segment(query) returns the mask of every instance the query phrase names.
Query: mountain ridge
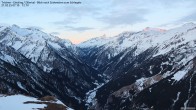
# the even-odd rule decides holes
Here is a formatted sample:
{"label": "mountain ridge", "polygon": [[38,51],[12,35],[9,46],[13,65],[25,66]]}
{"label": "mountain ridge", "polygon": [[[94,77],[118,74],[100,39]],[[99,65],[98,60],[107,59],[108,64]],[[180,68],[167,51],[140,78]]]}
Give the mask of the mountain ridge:
{"label": "mountain ridge", "polygon": [[[165,109],[169,109],[173,108],[177,110],[181,107],[189,107],[196,105],[192,97],[195,97],[194,81],[195,75],[196,40],[196,24],[192,23],[188,23],[176,28],[168,30],[162,30],[154,28],[148,28],[146,30],[135,32],[125,32],[110,38],[104,36],[91,39],[80,44],[76,45],[66,40],[61,39],[55,36],[45,33],[38,29],[30,28],[21,28],[16,25],[6,27],[4,26],[0,26],[0,72],[0,93],[5,93],[12,94],[14,93],[30,95],[34,97],[42,97],[46,95],[51,95],[56,97],[71,108],[84,110],[88,109],[103,110],[124,110],[144,108]],[[165,90],[168,95],[170,92],[174,95],[170,95],[163,97],[159,97]],[[154,100],[160,102],[155,104]],[[182,89],[178,88],[182,85]]]}

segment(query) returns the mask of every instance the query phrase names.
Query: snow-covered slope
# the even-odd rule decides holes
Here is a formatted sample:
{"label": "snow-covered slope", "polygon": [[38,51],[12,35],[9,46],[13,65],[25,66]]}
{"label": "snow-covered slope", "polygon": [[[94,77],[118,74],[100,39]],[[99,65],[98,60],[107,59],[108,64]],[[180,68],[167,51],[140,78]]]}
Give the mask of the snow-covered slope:
{"label": "snow-covered slope", "polygon": [[36,63],[42,51],[47,44],[51,46],[56,49],[60,49],[67,48],[70,50],[68,51],[76,52],[76,47],[70,41],[62,39],[59,38],[48,34],[43,32],[38,29],[34,28],[20,28],[20,27],[16,25],[12,25],[12,26],[5,27],[1,27],[0,30],[1,37],[0,38],[0,42],[7,45],[12,47],[30,59],[35,63]]}
{"label": "snow-covered slope", "polygon": [[0,109],[3,110],[31,110],[41,108],[43,108],[47,105],[43,104],[24,104],[24,102],[31,101],[38,101],[36,98],[24,96],[25,95],[16,95],[10,96],[0,95]]}
{"label": "snow-covered slope", "polygon": [[[90,40],[83,42],[77,46],[81,48],[93,48],[104,47],[102,51],[101,52],[108,49],[114,49],[113,51],[108,54],[113,57],[117,55],[121,52],[128,48],[137,46],[137,52],[135,53],[136,55],[142,52],[151,47],[160,46],[166,45],[174,41],[174,40],[178,40],[181,35],[180,34],[185,34],[189,31],[195,28],[196,28],[196,24],[190,23],[186,24],[185,24],[181,27],[169,30],[165,30],[156,28],[150,28],[148,27],[143,30],[144,31],[136,32],[125,32],[114,37],[109,38],[105,37],[101,38],[103,37],[94,38]],[[195,38],[187,34],[187,37],[183,36],[183,35],[181,36],[185,37],[185,42],[191,41]],[[174,35],[178,35],[178,37],[176,36]],[[98,55],[100,53],[99,51]]]}
{"label": "snow-covered slope", "polygon": [[102,39],[99,41],[98,39],[100,38],[97,38],[98,41],[94,41],[96,42],[102,42],[103,39],[105,42],[95,48],[94,45],[88,45],[92,43],[96,38],[93,39],[80,44],[78,46],[84,50],[88,47],[88,48],[92,48],[87,52],[84,53],[86,53],[86,57],[84,57],[84,60],[88,63],[96,68],[102,69],[100,68],[102,68],[109,63],[111,59],[120,54],[120,53],[128,50],[129,51],[132,49],[136,48],[135,52],[134,50],[134,55],[136,56],[150,48],[159,48],[154,56],[161,55],[159,54],[164,54],[178,46],[194,40],[195,40],[195,36],[193,36],[196,30],[196,24],[191,23],[185,24],[182,26],[174,29],[168,30],[157,29],[151,28],[144,29],[143,31],[137,32],[128,32],[120,34],[119,35],[112,38]]}
{"label": "snow-covered slope", "polygon": [[[52,106],[53,104],[53,109],[63,110],[67,109],[68,110],[74,110],[64,105],[61,101],[56,99],[54,100],[47,101],[43,101],[33,97],[21,95],[20,94],[14,95],[10,95],[0,94],[0,109],[3,110],[38,110],[46,108],[51,109],[49,106],[49,105]],[[62,109],[58,109],[58,107],[60,108]]]}
{"label": "snow-covered slope", "polygon": [[104,34],[103,36],[94,38],[83,42],[77,45],[78,47],[83,48],[93,48],[101,46],[109,42],[110,38],[107,38]]}

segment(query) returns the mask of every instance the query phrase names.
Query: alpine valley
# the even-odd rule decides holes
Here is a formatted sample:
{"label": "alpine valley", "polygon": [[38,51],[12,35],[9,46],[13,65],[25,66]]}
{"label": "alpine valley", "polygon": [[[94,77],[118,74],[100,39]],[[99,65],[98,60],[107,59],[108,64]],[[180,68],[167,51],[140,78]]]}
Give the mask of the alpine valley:
{"label": "alpine valley", "polygon": [[[22,28],[16,25],[8,26],[0,26],[0,95],[0,100],[3,100],[2,96],[23,95],[36,98],[49,97],[54,97],[60,101],[65,107],[63,110],[75,109],[76,110],[146,110],[150,109],[155,110],[176,110],[185,109],[191,107],[196,107],[196,24],[192,23],[188,23],[179,27],[168,30],[153,28],[148,27],[141,31],[137,32],[125,32],[113,37],[107,37],[103,36],[91,39],[76,45],[67,40],[45,33],[38,29],[34,28]],[[60,110],[62,109],[47,109],[46,107],[42,110]]]}

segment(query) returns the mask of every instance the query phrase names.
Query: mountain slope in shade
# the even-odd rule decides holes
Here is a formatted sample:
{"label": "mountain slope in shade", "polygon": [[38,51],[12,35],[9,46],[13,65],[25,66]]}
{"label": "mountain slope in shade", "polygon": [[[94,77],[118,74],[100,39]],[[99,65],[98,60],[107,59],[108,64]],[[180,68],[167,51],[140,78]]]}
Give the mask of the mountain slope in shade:
{"label": "mountain slope in shade", "polygon": [[65,104],[77,109],[80,108],[84,108],[83,100],[85,97],[85,93],[94,88],[95,88],[98,83],[102,83],[103,81],[99,75],[99,72],[95,70],[89,66],[81,62],[76,51],[76,47],[69,42],[47,34],[39,30],[31,29],[24,29],[14,25],[10,27],[1,27],[0,36],[0,55],[1,67],[0,69],[1,73],[0,77],[1,85],[1,93],[20,93],[30,95],[36,97],[41,97],[47,95],[53,95],[62,100]]}

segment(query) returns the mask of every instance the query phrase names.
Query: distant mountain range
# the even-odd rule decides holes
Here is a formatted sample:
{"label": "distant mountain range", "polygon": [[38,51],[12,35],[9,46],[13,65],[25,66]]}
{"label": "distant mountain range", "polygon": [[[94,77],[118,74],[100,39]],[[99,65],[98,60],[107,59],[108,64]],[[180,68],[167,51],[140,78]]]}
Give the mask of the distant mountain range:
{"label": "distant mountain range", "polygon": [[72,44],[71,42],[43,32],[38,29],[32,28],[21,28],[17,25],[7,26],[0,26],[0,94],[18,94],[29,95],[36,98],[49,95],[54,96],[60,100],[66,105],[77,110],[126,110],[149,109],[162,110],[171,109],[178,110],[182,107],[196,107],[196,33],[196,24],[192,23],[188,23],[174,29],[166,30],[148,27],[141,31],[137,32],[125,32],[113,37],[105,37],[105,36],[94,38],[76,45]]}

